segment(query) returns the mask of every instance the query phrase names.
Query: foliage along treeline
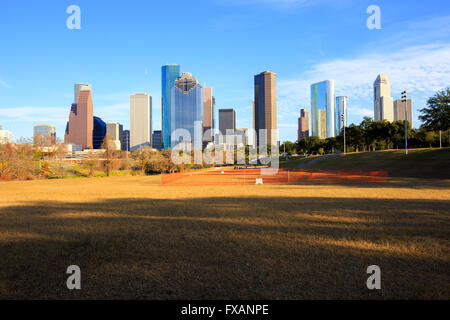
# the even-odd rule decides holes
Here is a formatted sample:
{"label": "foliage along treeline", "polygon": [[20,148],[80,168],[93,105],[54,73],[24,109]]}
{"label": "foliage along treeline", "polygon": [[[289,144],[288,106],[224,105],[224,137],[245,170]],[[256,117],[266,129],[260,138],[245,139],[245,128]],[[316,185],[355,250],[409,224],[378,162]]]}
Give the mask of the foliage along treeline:
{"label": "foliage along treeline", "polygon": [[128,174],[133,175],[143,175],[178,172],[193,169],[200,169],[209,166],[205,164],[184,164],[176,165],[171,160],[171,150],[158,151],[153,149],[138,150],[130,152],[114,150],[107,136],[102,146],[102,153],[88,154],[82,159],[74,158],[66,158],[67,151],[65,145],[59,142],[52,146],[43,148],[28,141],[23,141],[19,144],[0,144],[0,181],[45,179],[75,177],[107,176]]}
{"label": "foliage along treeline", "polygon": [[[409,121],[407,130],[408,140],[408,147],[413,148],[419,148],[450,145],[450,87],[436,93],[433,97],[429,98],[427,102],[427,107],[420,110],[421,114],[419,118],[424,124],[419,129],[412,129]],[[374,121],[369,117],[365,117],[363,121],[358,125],[352,124],[346,128],[346,144],[348,152],[369,151],[388,149],[405,148],[405,121],[399,121],[393,122],[385,121]],[[295,142],[296,143],[287,141],[279,148],[290,154],[301,154],[305,153],[316,154],[330,153],[344,150],[344,134],[342,131],[339,136],[333,138],[321,139],[315,136]]]}
{"label": "foliage along treeline", "polygon": [[[405,126],[404,121],[389,122],[387,121],[373,121],[370,117],[365,117],[363,121],[358,125],[352,124],[346,128],[346,146],[348,152],[370,151],[401,148],[405,148]],[[294,142],[286,142],[281,146],[280,150],[284,150],[290,154],[301,154],[305,153],[314,154],[322,154],[343,151],[344,147],[344,133],[342,132],[339,136],[331,138],[323,139],[314,136]],[[439,146],[439,135],[436,131],[431,131],[422,126],[420,129],[412,129],[408,122],[408,147],[413,148],[419,148]],[[443,134],[442,138],[448,140],[448,132]]]}

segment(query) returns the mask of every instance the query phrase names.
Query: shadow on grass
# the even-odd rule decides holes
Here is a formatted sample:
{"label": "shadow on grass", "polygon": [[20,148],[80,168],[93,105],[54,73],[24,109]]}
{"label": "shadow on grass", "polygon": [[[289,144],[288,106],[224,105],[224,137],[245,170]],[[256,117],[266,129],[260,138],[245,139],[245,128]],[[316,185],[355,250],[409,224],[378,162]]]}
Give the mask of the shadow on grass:
{"label": "shadow on grass", "polygon": [[399,177],[389,177],[387,182],[383,182],[351,183],[321,183],[299,184],[291,184],[288,186],[297,186],[301,185],[314,187],[315,186],[324,186],[328,185],[333,186],[352,187],[359,188],[398,188],[421,189],[441,189],[446,192],[449,192],[450,188],[450,179],[431,179]]}
{"label": "shadow on grass", "polygon": [[[375,199],[253,197],[249,198],[206,198],[173,200],[123,199],[82,203],[37,202],[0,208],[0,298],[79,299],[317,299],[333,298],[356,299],[411,298],[431,298],[446,299],[450,298],[449,227],[448,200],[387,200]],[[366,287],[366,268],[374,263],[382,268],[382,291],[369,291]],[[82,291],[70,291],[66,289],[66,268],[73,264],[80,265],[82,272]]]}

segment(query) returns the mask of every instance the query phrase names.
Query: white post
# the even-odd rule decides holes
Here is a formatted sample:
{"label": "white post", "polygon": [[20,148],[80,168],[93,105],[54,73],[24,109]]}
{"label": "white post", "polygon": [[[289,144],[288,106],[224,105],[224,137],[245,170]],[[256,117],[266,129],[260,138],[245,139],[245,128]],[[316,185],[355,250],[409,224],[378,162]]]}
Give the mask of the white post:
{"label": "white post", "polygon": [[343,114],[342,117],[344,132],[344,155],[346,155],[346,131],[345,114]]}
{"label": "white post", "polygon": [[402,102],[404,102],[405,112],[405,154],[408,155],[407,135],[407,115],[407,91],[403,91],[402,94]]}

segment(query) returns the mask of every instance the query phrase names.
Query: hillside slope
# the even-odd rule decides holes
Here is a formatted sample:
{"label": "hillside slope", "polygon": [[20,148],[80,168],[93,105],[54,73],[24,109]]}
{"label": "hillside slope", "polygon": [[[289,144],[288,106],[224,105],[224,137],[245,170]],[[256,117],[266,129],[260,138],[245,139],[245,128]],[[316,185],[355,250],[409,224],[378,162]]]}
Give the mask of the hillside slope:
{"label": "hillside slope", "polygon": [[304,169],[343,170],[383,170],[388,171],[390,177],[404,177],[434,179],[450,179],[450,149],[445,148],[443,149],[415,149],[409,150],[409,154],[406,156],[404,150],[394,150],[358,153],[352,153],[345,155],[341,154],[328,157],[322,160],[308,161],[307,158],[297,162]]}

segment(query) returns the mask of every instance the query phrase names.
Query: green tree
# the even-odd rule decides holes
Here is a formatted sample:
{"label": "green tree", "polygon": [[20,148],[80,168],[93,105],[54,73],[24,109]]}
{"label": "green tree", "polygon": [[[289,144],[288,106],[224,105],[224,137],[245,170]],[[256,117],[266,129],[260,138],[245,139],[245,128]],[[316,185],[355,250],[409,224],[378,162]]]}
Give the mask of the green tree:
{"label": "green tree", "polygon": [[430,148],[432,148],[432,144],[436,142],[437,138],[437,136],[436,132],[432,131],[429,131],[425,133],[425,140],[429,145]]}
{"label": "green tree", "polygon": [[296,153],[296,144],[290,141],[285,141],[280,147],[280,148],[279,152],[281,153],[285,152],[291,155],[295,153]]}
{"label": "green tree", "polygon": [[348,150],[361,151],[359,150],[364,149],[365,143],[365,136],[363,128],[354,124],[352,124],[346,128],[346,142]]}
{"label": "green tree", "polygon": [[440,131],[440,137],[441,135],[441,131],[449,130],[449,137],[450,135],[450,87],[447,87],[446,89],[439,91],[433,96],[428,99],[427,103],[427,107],[420,110],[420,114],[419,118],[427,129],[436,131]]}

